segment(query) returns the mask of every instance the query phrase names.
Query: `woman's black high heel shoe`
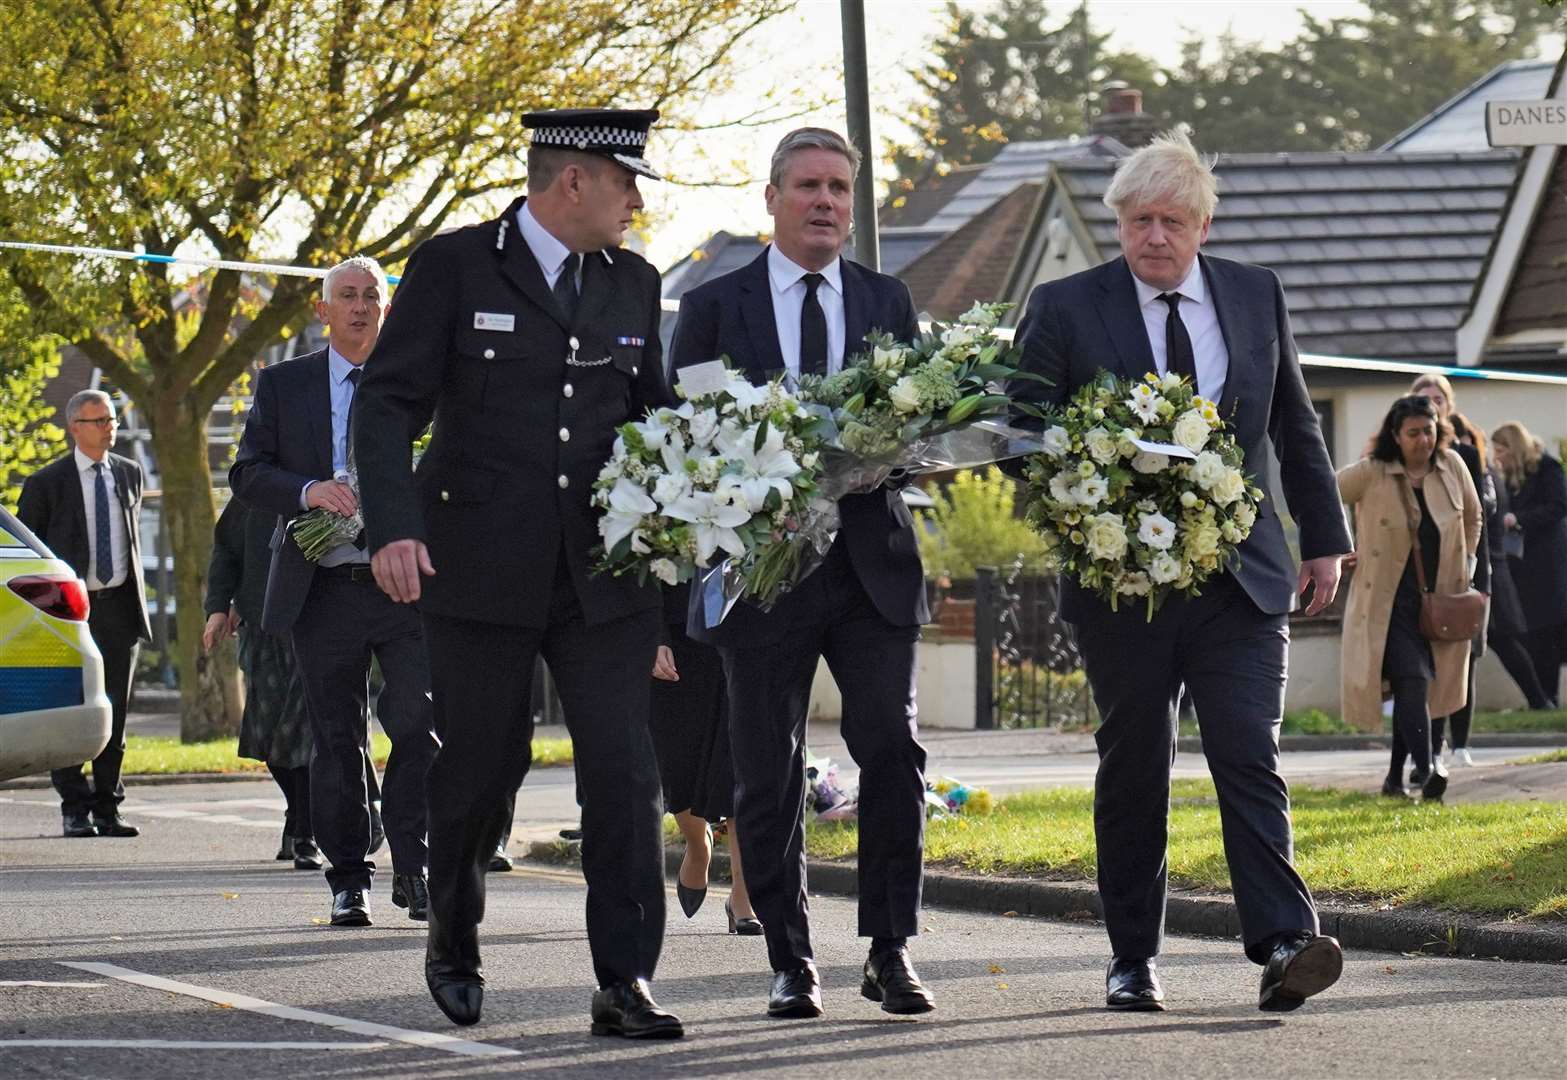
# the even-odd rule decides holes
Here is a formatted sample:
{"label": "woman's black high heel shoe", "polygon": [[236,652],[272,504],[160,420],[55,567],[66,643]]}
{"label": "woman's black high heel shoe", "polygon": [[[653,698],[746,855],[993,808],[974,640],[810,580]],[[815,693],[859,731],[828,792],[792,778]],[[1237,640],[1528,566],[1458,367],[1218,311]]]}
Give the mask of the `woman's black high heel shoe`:
{"label": "woman's black high heel shoe", "polygon": [[757,936],[763,933],[762,923],[754,917],[737,917],[734,912],[731,899],[726,898],[724,905],[728,921],[728,932],[733,935],[748,936]]}
{"label": "woman's black high heel shoe", "polygon": [[699,889],[689,888],[677,880],[676,887],[677,898],[684,913],[688,919],[693,917],[703,904],[707,891],[706,887]]}

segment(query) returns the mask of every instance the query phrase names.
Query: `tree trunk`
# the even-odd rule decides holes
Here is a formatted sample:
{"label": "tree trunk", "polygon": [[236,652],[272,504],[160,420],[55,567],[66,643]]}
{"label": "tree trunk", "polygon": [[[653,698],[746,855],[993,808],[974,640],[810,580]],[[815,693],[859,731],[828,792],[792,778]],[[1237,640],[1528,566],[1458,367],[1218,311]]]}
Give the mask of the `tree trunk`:
{"label": "tree trunk", "polygon": [[187,394],[169,395],[173,400],[151,402],[148,408],[162,487],[162,523],[167,532],[173,563],[176,609],[174,640],[169,643],[181,690],[181,741],[188,744],[237,734],[242,706],[233,650],[218,649],[209,657],[202,652],[204,593],[216,519],[209,464],[206,423],[209,410],[190,401]]}

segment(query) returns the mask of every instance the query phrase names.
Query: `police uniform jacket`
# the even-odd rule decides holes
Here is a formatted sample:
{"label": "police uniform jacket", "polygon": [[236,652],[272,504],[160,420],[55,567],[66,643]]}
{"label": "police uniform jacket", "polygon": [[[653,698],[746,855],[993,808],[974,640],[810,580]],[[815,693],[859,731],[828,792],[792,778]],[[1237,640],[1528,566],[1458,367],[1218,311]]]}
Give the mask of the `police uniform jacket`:
{"label": "police uniform jacket", "polygon": [[[619,249],[585,254],[577,310],[568,325],[515,221],[521,198],[498,219],[433,237],[413,252],[356,397],[352,432],[370,550],[410,537],[426,543],[436,574],[423,580],[420,605],[438,615],[530,628],[545,628],[561,553],[589,626],[660,606],[658,591],[629,577],[593,573],[600,512],[590,502],[593,482],[609,455],[619,425],[642,416],[649,406],[672,403],[661,360],[659,274],[641,256]],[[433,417],[434,427],[428,451],[410,475],[410,443]]]}

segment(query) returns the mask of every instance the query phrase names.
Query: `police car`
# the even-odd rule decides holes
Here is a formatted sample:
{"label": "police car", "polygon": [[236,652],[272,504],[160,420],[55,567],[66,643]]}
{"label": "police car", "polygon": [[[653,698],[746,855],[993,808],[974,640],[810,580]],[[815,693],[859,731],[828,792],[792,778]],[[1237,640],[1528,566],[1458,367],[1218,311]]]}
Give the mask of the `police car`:
{"label": "police car", "polygon": [[110,704],[105,692],[101,657],[87,625],[88,599],[85,583],[10,513],[0,507],[0,780],[39,773],[93,759],[107,743],[111,729]]}

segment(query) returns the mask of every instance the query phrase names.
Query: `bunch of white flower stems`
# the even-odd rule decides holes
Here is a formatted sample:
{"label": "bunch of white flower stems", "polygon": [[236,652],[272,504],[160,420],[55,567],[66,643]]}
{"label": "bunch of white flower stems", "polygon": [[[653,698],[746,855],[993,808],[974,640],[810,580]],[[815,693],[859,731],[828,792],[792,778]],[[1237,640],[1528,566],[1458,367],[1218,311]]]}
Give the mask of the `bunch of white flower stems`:
{"label": "bunch of white flower stems", "polygon": [[869,351],[849,358],[841,371],[827,377],[804,377],[793,392],[782,377],[758,388],[733,371],[721,372],[721,385],[690,394],[678,409],[655,409],[642,421],[625,424],[595,485],[594,503],[602,509],[600,570],[655,578],[669,584],[689,580],[701,569],[722,568],[726,601],[742,597],[766,609],[821,562],[839,528],[836,499],[877,488],[899,469],[908,474],[979,464],[1038,450],[1039,439],[992,421],[1017,406],[998,388],[1008,379],[1025,378],[1012,361],[1016,353],[993,332],[1007,305],[977,303],[951,327],[938,327],[908,344],[881,333],[868,336]]}
{"label": "bunch of white flower stems", "polygon": [[1230,561],[1254,525],[1264,492],[1243,472],[1244,457],[1214,403],[1199,396],[1186,378],[1149,372],[1140,382],[1107,375],[1079,390],[1042,435],[1043,449],[1028,462],[1028,519],[1046,540],[1052,566],[1117,607],[1123,597],[1141,598],[1149,620],[1170,595],[1197,595],[1200,584]]}
{"label": "bunch of white flower stems", "polygon": [[[362,511],[357,509],[353,515],[344,516],[322,506],[303,512],[290,520],[288,527],[297,545],[308,560],[314,562],[342,544],[354,542],[364,530]],[[359,494],[356,469],[353,464],[351,450],[348,470],[335,474],[334,479],[349,486],[357,503]],[[412,446],[412,463],[416,468],[429,444],[431,430],[427,429]]]}

